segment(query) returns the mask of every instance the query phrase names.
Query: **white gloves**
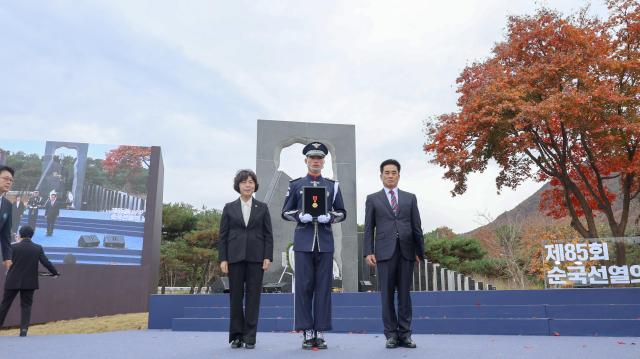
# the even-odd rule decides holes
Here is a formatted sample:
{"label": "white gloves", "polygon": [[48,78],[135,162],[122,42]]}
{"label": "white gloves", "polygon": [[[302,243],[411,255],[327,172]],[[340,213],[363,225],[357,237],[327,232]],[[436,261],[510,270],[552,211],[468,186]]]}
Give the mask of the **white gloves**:
{"label": "white gloves", "polygon": [[324,224],[329,223],[331,220],[331,216],[326,214],[325,214],[318,216],[318,222]]}
{"label": "white gloves", "polygon": [[303,223],[307,223],[312,222],[313,219],[311,215],[307,213],[300,213],[299,216],[300,222]]}
{"label": "white gloves", "polygon": [[[299,217],[301,223],[309,223],[313,221],[313,217],[310,214],[306,213],[301,213],[300,212]],[[331,221],[331,216],[327,214],[325,214],[317,217],[317,221],[320,223],[324,224],[332,222]]]}

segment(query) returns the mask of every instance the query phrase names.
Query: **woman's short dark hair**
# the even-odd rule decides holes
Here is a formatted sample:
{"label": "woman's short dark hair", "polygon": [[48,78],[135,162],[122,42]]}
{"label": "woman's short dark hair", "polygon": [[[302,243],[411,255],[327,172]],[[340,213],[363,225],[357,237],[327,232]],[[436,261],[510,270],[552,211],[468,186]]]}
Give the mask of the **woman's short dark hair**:
{"label": "woman's short dark hair", "polygon": [[13,168],[8,166],[2,165],[0,165],[0,173],[4,171],[8,171],[12,176],[12,177],[15,176],[15,172]]}
{"label": "woman's short dark hair", "polygon": [[383,170],[386,165],[392,165],[396,166],[398,172],[400,172],[401,167],[399,162],[397,160],[393,159],[387,159],[380,164],[380,173],[383,173]]}
{"label": "woman's short dark hair", "polygon": [[236,192],[240,193],[239,185],[240,183],[245,181],[250,177],[252,178],[255,184],[255,192],[257,192],[259,187],[257,177],[255,173],[251,170],[239,170],[236,175],[234,179],[234,183],[233,187]]}

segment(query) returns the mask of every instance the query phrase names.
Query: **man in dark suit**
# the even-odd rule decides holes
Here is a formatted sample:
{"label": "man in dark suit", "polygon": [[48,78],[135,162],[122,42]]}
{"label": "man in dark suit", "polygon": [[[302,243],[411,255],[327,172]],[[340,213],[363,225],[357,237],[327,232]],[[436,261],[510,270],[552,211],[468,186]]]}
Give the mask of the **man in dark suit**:
{"label": "man in dark suit", "polygon": [[11,258],[11,237],[12,215],[12,205],[10,201],[4,197],[8,191],[9,192],[14,181],[13,177],[14,175],[14,171],[11,167],[0,165],[0,248],[2,252],[3,264],[6,270],[10,268],[12,263]]}
{"label": "man in dark suit", "polygon": [[22,201],[21,196],[17,195],[19,196],[16,196],[15,202],[12,206],[12,232],[13,234],[17,233],[18,229],[20,225],[21,218],[23,214],[25,209],[25,205]]}
{"label": "man in dark suit", "polygon": [[[398,161],[389,158],[380,165],[381,178],[384,188],[380,191],[369,195],[366,200],[365,211],[364,252],[368,265],[376,266],[382,302],[382,316],[387,349],[399,347],[416,348],[416,344],[411,338],[412,307],[410,293],[414,264],[424,258],[424,247],[420,216],[417,205],[417,200],[414,194],[399,190],[397,186],[400,178],[400,165]],[[396,289],[398,293],[398,310],[396,314],[394,297]]]}
{"label": "man in dark suit", "polygon": [[0,307],[0,326],[1,328],[12,303],[19,292],[21,303],[21,313],[20,336],[26,336],[30,320],[32,303],[35,290],[39,288],[38,277],[38,263],[42,263],[52,275],[57,276],[59,275],[56,269],[47,258],[42,247],[36,244],[31,241],[34,231],[30,226],[22,226],[19,231],[20,242],[12,244],[13,255],[12,253],[13,264],[7,273],[3,298]]}
{"label": "man in dark suit", "polygon": [[219,234],[219,246],[218,250],[221,270],[229,275],[230,311],[230,319],[229,340],[232,348],[239,348],[244,344],[245,348],[251,349],[255,348],[263,274],[269,267],[273,259],[273,241],[270,215],[267,204],[253,198],[253,194],[259,187],[257,178],[254,172],[249,170],[240,170],[234,178],[234,189],[240,194],[240,198],[225,205],[221,218]]}
{"label": "man in dark suit", "polygon": [[55,224],[60,212],[60,210],[64,205],[61,200],[58,199],[55,191],[50,194],[50,197],[45,204],[45,214],[47,221],[47,231],[46,236],[52,236],[54,230]]}

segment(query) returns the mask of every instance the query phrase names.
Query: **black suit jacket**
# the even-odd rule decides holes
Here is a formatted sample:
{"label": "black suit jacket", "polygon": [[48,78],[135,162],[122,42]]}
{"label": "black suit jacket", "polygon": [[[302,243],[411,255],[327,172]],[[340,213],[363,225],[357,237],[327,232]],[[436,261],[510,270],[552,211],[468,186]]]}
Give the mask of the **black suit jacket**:
{"label": "black suit jacket", "polygon": [[39,289],[38,274],[38,263],[42,263],[47,268],[51,274],[58,275],[56,268],[52,264],[46,256],[42,247],[28,239],[25,239],[17,243],[12,244],[12,249],[13,253],[12,258],[13,264],[7,273],[5,285],[5,289]]}
{"label": "black suit jacket", "polygon": [[0,248],[2,252],[2,256],[3,260],[11,260],[11,240],[12,218],[12,203],[7,199],[1,196],[0,205]]}
{"label": "black suit jacket", "polygon": [[377,261],[384,261],[392,257],[398,242],[403,257],[408,260],[415,260],[416,255],[422,259],[424,258],[424,247],[420,216],[418,209],[416,196],[411,193],[399,190],[397,195],[399,207],[399,211],[397,217],[394,213],[384,190],[382,190],[367,196],[365,208],[364,256],[375,254]]}
{"label": "black suit jacket", "polygon": [[65,204],[62,200],[58,199],[57,198],[53,205],[50,199],[48,199],[45,204],[45,214],[47,218],[57,218],[59,215],[60,209],[65,206]]}
{"label": "black suit jacket", "polygon": [[248,225],[245,225],[242,213],[240,198],[237,200],[226,204],[223,210],[220,226],[219,235],[219,260],[234,263],[242,261],[257,262],[261,262],[265,259],[273,260],[273,241],[271,224],[271,220],[268,207],[265,203],[253,199]]}

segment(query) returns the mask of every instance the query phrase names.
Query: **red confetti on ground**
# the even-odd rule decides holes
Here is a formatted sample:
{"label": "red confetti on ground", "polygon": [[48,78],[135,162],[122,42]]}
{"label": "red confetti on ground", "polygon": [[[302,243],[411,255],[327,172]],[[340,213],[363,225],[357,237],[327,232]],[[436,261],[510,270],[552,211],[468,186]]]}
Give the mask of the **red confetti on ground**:
{"label": "red confetti on ground", "polygon": [[310,350],[314,351],[318,351],[320,350],[316,347],[314,347]]}
{"label": "red confetti on ground", "polygon": [[617,344],[623,345],[627,344],[623,341],[617,341]]}
{"label": "red confetti on ground", "polygon": [[560,336],[560,333],[558,332],[553,332],[553,336]]}

